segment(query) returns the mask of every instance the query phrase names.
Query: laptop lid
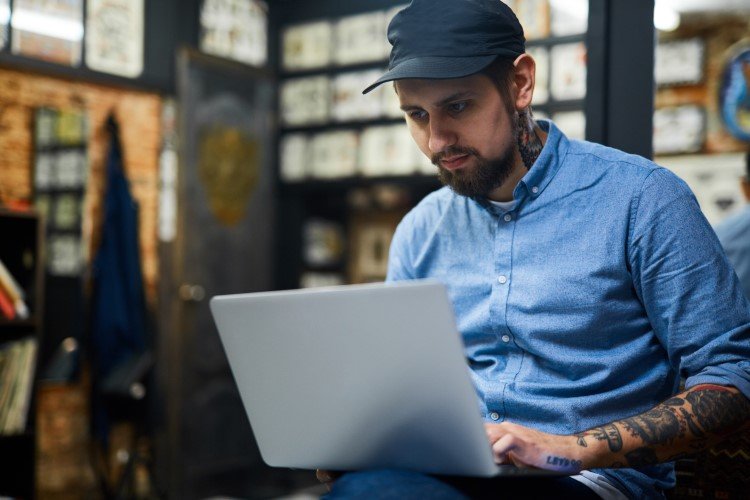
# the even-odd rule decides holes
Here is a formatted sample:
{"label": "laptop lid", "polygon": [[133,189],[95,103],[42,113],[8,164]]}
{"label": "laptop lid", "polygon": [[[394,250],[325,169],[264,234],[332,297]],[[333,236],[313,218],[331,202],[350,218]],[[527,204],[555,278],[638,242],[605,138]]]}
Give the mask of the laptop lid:
{"label": "laptop lid", "polygon": [[482,423],[479,407],[450,303],[444,285],[433,281],[415,281],[386,284],[351,285],[328,288],[245,294],[213,297],[210,306],[263,460],[271,466],[314,469],[351,470],[374,468],[403,468],[429,473],[489,476],[498,473]]}

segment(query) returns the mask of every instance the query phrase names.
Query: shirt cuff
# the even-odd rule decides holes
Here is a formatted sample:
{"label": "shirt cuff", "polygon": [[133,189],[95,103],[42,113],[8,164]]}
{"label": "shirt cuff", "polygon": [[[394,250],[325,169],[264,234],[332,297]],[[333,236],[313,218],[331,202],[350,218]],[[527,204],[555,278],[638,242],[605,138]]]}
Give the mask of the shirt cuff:
{"label": "shirt cuff", "polygon": [[729,363],[707,367],[697,374],[686,378],[685,389],[704,384],[728,385],[736,388],[746,397],[750,400],[750,362],[746,361],[742,361],[738,363]]}

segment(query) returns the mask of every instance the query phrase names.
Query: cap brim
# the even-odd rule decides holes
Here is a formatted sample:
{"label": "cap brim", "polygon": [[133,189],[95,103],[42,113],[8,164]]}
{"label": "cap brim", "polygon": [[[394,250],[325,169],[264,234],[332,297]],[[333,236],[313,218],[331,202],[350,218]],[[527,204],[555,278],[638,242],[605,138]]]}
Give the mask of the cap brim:
{"label": "cap brim", "polygon": [[388,71],[375,82],[362,91],[364,95],[384,83],[402,79],[442,79],[459,78],[469,76],[482,70],[497,58],[498,54],[467,57],[446,57],[434,56],[413,58],[402,62]]}

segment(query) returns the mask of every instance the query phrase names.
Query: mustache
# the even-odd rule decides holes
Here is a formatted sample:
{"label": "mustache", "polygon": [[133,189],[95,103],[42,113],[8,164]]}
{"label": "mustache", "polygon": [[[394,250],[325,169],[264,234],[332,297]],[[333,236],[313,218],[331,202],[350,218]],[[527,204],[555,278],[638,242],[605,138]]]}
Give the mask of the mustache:
{"label": "mustache", "polygon": [[469,147],[455,146],[449,146],[449,147],[437,153],[433,154],[430,158],[431,162],[438,167],[440,163],[444,158],[454,156],[467,155],[480,156],[477,150],[473,148]]}

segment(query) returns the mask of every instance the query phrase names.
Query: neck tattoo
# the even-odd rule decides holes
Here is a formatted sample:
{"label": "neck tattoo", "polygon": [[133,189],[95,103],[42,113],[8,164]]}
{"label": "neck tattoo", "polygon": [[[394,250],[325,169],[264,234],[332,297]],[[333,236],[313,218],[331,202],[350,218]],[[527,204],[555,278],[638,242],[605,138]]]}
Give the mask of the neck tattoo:
{"label": "neck tattoo", "polygon": [[516,116],[518,135],[517,137],[518,147],[522,160],[527,169],[531,169],[532,166],[541,153],[543,145],[535,130],[536,125],[530,107],[519,112]]}

